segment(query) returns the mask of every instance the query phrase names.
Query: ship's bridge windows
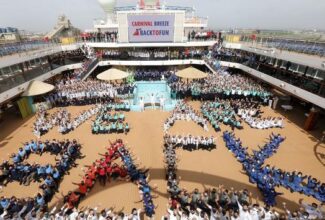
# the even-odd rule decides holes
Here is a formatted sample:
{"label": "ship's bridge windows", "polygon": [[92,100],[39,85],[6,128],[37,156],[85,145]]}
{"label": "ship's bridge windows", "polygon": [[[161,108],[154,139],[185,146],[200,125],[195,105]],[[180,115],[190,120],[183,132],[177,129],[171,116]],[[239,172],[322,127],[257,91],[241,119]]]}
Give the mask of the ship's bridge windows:
{"label": "ship's bridge windows", "polygon": [[312,68],[308,68],[306,75],[311,77],[315,77],[316,73],[317,70]]}
{"label": "ship's bridge windows", "polygon": [[318,70],[316,75],[315,78],[322,80],[324,80],[325,78],[325,71],[319,70]]}
{"label": "ship's bridge windows", "polygon": [[12,67],[11,65],[11,70],[13,74],[16,74],[21,72],[20,67],[19,69],[19,65],[13,65]]}
{"label": "ship's bridge windows", "polygon": [[10,67],[8,66],[3,68],[2,67],[2,72],[3,76],[9,76],[11,73]]}
{"label": "ship's bridge windows", "polygon": [[289,62],[285,61],[282,61],[280,68],[282,69],[286,69],[287,63]]}
{"label": "ship's bridge windows", "polygon": [[305,72],[306,66],[302,65],[299,65],[298,72],[302,74],[306,73]]}
{"label": "ship's bridge windows", "polygon": [[298,66],[299,65],[295,63],[291,63],[291,65],[289,69],[290,71],[297,72]]}

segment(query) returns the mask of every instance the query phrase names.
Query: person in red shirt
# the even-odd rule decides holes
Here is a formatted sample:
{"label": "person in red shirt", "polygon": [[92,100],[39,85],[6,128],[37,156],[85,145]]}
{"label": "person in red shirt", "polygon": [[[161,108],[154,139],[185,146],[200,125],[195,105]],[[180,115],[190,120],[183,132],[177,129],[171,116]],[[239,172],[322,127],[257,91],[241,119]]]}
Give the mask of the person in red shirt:
{"label": "person in red shirt", "polygon": [[92,187],[93,187],[94,183],[93,179],[92,179],[86,174],[84,178],[84,181],[88,189],[89,192]]}
{"label": "person in red shirt", "polygon": [[79,183],[71,183],[78,186],[79,188],[79,190],[77,194],[79,195],[79,199],[81,199],[85,197],[88,191],[87,186],[84,181],[80,181],[82,182],[78,184]]}
{"label": "person in red shirt", "polygon": [[69,207],[76,207],[78,204],[80,200],[80,196],[78,195],[74,192],[70,191],[68,194],[68,201]]}
{"label": "person in red shirt", "polygon": [[115,180],[120,176],[120,168],[117,164],[113,164],[112,169],[112,173],[111,175],[114,181]]}
{"label": "person in red shirt", "polygon": [[88,170],[86,174],[94,183],[96,181],[97,173],[97,169],[95,170]]}
{"label": "person in red shirt", "polygon": [[126,178],[128,174],[126,169],[123,165],[123,167],[121,167],[120,172],[120,177],[122,178]]}
{"label": "person in red shirt", "polygon": [[98,171],[99,177],[98,175],[99,181],[101,184],[101,185],[105,186],[106,185],[107,177],[107,171],[106,173],[107,165],[105,164],[101,165],[103,166],[98,167]]}
{"label": "person in red shirt", "polygon": [[95,162],[93,164],[89,166],[84,166],[88,168],[88,172],[96,172],[97,170],[97,166]]}

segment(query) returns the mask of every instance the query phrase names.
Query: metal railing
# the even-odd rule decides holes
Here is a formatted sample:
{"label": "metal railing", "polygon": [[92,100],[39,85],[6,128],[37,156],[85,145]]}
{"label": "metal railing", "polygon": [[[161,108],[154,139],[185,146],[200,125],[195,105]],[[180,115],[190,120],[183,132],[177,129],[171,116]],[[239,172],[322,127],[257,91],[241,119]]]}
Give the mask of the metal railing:
{"label": "metal railing", "polygon": [[325,57],[325,43],[323,42],[319,42],[303,40],[282,39],[266,37],[257,37],[254,39],[248,36],[241,36],[240,41],[243,42],[250,43],[254,43],[264,47],[273,48],[280,49],[278,50],[283,50],[300,53],[314,55],[322,57]]}
{"label": "metal railing", "polygon": [[30,53],[31,52],[44,49],[50,49],[58,46],[62,44],[55,42],[33,41],[28,41],[24,42],[14,43],[4,44],[0,45],[0,58],[3,57],[18,54]]}

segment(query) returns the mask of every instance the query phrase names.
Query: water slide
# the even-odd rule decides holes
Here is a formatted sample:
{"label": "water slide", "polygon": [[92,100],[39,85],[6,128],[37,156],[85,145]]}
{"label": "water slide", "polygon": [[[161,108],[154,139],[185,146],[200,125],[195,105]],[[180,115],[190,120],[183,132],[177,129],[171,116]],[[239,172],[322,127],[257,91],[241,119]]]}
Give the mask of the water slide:
{"label": "water slide", "polygon": [[65,24],[60,24],[58,25],[48,33],[46,34],[45,38],[52,39],[56,34],[60,32],[64,29],[65,29]]}

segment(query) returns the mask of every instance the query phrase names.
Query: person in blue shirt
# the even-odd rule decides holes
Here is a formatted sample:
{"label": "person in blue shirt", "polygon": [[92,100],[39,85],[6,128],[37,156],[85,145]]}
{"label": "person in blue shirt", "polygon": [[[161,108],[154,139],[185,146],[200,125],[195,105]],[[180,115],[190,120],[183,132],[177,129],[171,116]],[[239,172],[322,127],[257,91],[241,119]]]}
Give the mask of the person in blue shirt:
{"label": "person in blue shirt", "polygon": [[314,177],[313,179],[310,175],[307,180],[307,185],[303,187],[304,194],[306,194],[308,196],[314,196],[315,189],[318,183],[318,182]]}
{"label": "person in blue shirt", "polygon": [[34,142],[34,141],[30,141],[32,142],[30,143],[32,152],[37,153],[38,153],[39,148],[37,144],[37,143]]}
{"label": "person in blue shirt", "polygon": [[45,151],[45,149],[46,145],[41,141],[40,140],[38,144],[40,153],[41,157],[42,155]]}
{"label": "person in blue shirt", "polygon": [[46,168],[39,165],[37,167],[37,171],[35,176],[35,180],[39,182],[40,180],[40,178],[45,178],[46,173],[45,169]]}
{"label": "person in blue shirt", "polygon": [[56,189],[56,185],[54,180],[53,179],[50,175],[47,175],[46,179],[44,181],[45,185],[49,186],[51,189]]}
{"label": "person in blue shirt", "polygon": [[18,153],[18,154],[21,158],[23,160],[27,158],[26,152],[23,148],[19,148]]}
{"label": "person in blue shirt", "polygon": [[53,175],[52,173],[53,179],[56,183],[57,185],[59,183],[61,174],[60,173],[57,168],[54,168],[53,171]]}
{"label": "person in blue shirt", "polygon": [[12,156],[11,156],[13,160],[13,163],[16,164],[20,162],[21,162],[22,159],[19,154],[12,154]]}
{"label": "person in blue shirt", "polygon": [[45,206],[45,201],[43,197],[39,192],[35,198],[37,207],[40,208]]}
{"label": "person in blue shirt", "polygon": [[8,208],[10,204],[9,200],[5,198],[2,196],[0,200],[0,205],[3,210],[7,209]]}
{"label": "person in blue shirt", "polygon": [[49,175],[53,173],[53,171],[52,164],[51,166],[50,164],[46,166],[45,171],[47,175]]}
{"label": "person in blue shirt", "polygon": [[24,145],[24,149],[26,153],[27,158],[31,152],[31,146],[27,141]]}

